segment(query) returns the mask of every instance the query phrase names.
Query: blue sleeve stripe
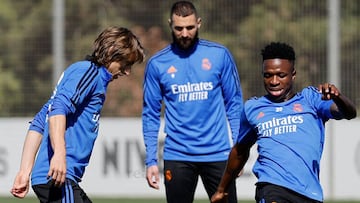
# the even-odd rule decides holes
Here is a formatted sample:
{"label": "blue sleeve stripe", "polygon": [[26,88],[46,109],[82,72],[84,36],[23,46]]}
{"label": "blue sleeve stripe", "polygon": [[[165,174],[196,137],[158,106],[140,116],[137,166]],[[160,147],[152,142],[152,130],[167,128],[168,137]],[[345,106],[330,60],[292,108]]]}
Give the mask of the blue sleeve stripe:
{"label": "blue sleeve stripe", "polygon": [[97,67],[96,69],[93,65],[91,65],[86,73],[81,79],[77,86],[76,91],[79,94],[75,94],[73,98],[72,97],[72,102],[75,104],[79,100],[81,95],[82,95],[89,85],[91,83],[98,73]]}

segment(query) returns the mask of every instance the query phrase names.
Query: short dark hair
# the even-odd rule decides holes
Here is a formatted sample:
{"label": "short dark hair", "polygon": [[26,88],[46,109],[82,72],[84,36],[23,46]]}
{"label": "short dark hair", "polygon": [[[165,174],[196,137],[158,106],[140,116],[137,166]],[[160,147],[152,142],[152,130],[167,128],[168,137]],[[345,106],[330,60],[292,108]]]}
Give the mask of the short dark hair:
{"label": "short dark hair", "polygon": [[263,59],[263,61],[267,59],[274,59],[276,58],[281,59],[285,59],[289,60],[293,62],[295,61],[295,52],[292,46],[289,45],[285,43],[279,42],[271,42],[271,43],[265,46],[264,49],[263,48],[261,52]]}
{"label": "short dark hair", "polygon": [[192,2],[186,1],[179,1],[174,3],[171,9],[170,15],[170,19],[172,19],[173,14],[178,15],[176,16],[186,17],[193,14],[197,17],[197,12],[195,7]]}

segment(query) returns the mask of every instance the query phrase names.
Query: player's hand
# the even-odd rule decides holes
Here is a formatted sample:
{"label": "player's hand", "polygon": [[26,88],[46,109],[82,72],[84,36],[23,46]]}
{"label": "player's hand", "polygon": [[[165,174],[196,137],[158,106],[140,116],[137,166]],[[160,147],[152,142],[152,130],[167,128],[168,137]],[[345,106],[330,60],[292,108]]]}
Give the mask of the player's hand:
{"label": "player's hand", "polygon": [[336,86],[332,84],[328,83],[323,83],[325,84],[320,84],[318,87],[319,90],[322,95],[322,99],[325,100],[329,100],[339,96],[340,94],[340,93]]}
{"label": "player's hand", "polygon": [[146,170],[146,177],[148,184],[151,188],[158,189],[159,189],[159,182],[160,182],[158,166],[156,165],[155,165],[148,167]]}
{"label": "player's hand", "polygon": [[223,192],[219,192],[217,191],[211,198],[211,203],[227,203],[228,201],[228,194]]}
{"label": "player's hand", "polygon": [[24,198],[27,194],[29,191],[29,175],[25,175],[20,172],[16,175],[13,185],[13,186],[10,191],[11,194],[15,197],[20,198]]}
{"label": "player's hand", "polygon": [[53,157],[51,158],[49,171],[48,174],[48,178],[52,180],[54,182],[54,186],[59,187],[60,187],[64,184],[66,177],[66,158],[65,154],[61,153],[54,153]]}

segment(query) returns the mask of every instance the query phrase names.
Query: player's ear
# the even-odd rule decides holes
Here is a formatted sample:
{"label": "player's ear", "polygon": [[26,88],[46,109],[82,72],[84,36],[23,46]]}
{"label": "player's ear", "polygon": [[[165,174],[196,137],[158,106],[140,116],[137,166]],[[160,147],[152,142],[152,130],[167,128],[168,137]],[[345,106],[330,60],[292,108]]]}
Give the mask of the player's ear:
{"label": "player's ear", "polygon": [[201,27],[201,23],[202,21],[200,17],[197,19],[197,21],[198,27],[197,25],[198,29]]}
{"label": "player's ear", "polygon": [[172,22],[170,18],[168,20],[169,27],[171,28]]}
{"label": "player's ear", "polygon": [[296,76],[296,72],[295,68],[292,72],[292,79],[294,80]]}

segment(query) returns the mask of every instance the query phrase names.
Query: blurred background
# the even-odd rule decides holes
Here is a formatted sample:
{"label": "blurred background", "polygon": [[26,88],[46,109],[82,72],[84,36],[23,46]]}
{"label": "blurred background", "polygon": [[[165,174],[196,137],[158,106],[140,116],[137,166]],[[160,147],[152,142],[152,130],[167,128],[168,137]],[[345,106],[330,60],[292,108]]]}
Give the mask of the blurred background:
{"label": "blurred background", "polygon": [[[104,28],[110,25],[126,26],[138,35],[147,52],[147,59],[171,41],[170,30],[168,26],[169,10],[174,1],[152,0],[39,0],[22,1],[1,0],[0,5],[0,117],[16,117],[31,116],[38,111],[43,103],[47,101],[60,74],[70,64],[84,58],[86,54],[90,54],[93,41]],[[200,31],[200,37],[219,42],[228,47],[234,56],[237,63],[245,99],[255,95],[259,96],[264,93],[260,73],[262,62],[260,52],[264,45],[272,41],[282,41],[293,45],[297,55],[296,65],[298,72],[296,84],[298,89],[304,86],[317,84],[328,81],[334,83],[360,107],[359,76],[360,48],[360,1],[356,0],[249,0],[224,0],[201,1],[193,1],[203,21]],[[132,75],[110,83],[109,92],[102,116],[111,117],[140,117],[142,107],[142,84],[145,63],[134,66]]]}
{"label": "blurred background", "polygon": [[[175,0],[32,0],[24,1],[0,0],[0,138],[5,141],[0,143],[0,195],[7,195],[19,165],[22,145],[27,126],[28,119],[34,115],[49,98],[60,75],[67,66],[91,53],[93,41],[104,28],[113,25],[128,27],[138,36],[146,50],[147,60],[155,53],[172,41],[168,21],[170,8]],[[336,84],[344,94],[354,101],[359,112],[360,108],[360,68],[360,0],[213,0],[209,1],[193,0],[202,19],[200,37],[221,43],[230,50],[236,61],[245,98],[264,95],[261,72],[262,62],[260,50],[271,41],[287,42],[293,46],[297,54],[296,65],[297,70],[296,87],[299,91],[305,86],[328,82]],[[83,184],[85,191],[99,196],[164,197],[164,193],[155,192],[147,187],[144,177],[144,150],[141,133],[142,87],[145,63],[134,65],[130,77],[122,77],[109,85],[106,101],[102,114],[102,125],[100,133],[107,136],[99,136],[92,159]],[[360,131],[359,119],[354,121],[337,125],[328,124],[327,130],[328,142],[325,147],[323,170],[325,195],[330,199],[360,199],[360,194],[356,192],[360,185],[360,139],[356,132]],[[245,167],[245,177],[241,178],[238,190],[241,197],[252,199],[255,179],[251,172],[251,164]],[[206,198],[204,191],[200,189],[200,197]],[[120,182],[123,189],[117,190]],[[252,154],[251,162],[257,158]],[[103,184],[107,189],[99,190]]]}

